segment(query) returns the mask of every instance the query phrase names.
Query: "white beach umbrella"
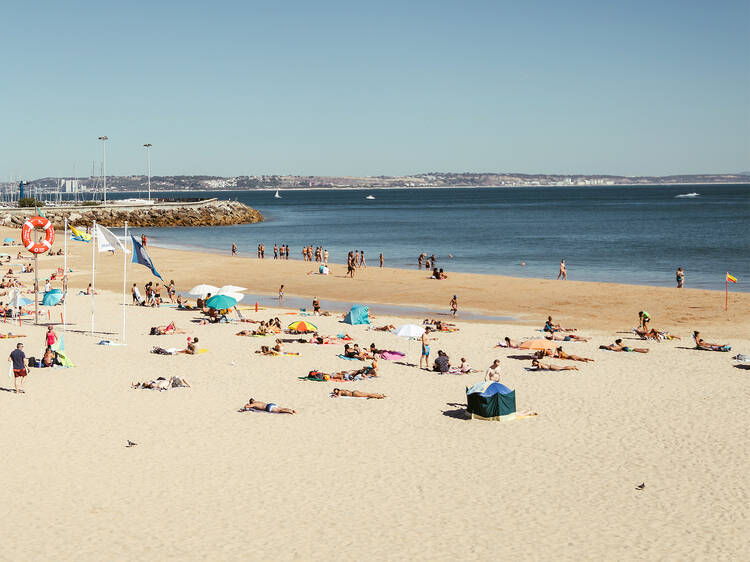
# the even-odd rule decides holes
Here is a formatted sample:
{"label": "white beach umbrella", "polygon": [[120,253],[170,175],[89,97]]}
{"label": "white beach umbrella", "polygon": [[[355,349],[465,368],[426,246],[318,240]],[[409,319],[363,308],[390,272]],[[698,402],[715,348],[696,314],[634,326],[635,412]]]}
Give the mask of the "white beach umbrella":
{"label": "white beach umbrella", "polygon": [[417,325],[413,324],[406,324],[397,328],[394,332],[394,334],[401,337],[414,338],[421,337],[425,330],[422,326]]}
{"label": "white beach umbrella", "polygon": [[202,297],[210,293],[213,295],[218,293],[219,288],[212,285],[205,284],[201,284],[192,288],[188,293],[189,295]]}
{"label": "white beach umbrella", "polygon": [[226,285],[217,290],[217,294],[224,294],[226,295],[232,293],[241,293],[249,289],[246,288],[232,285]]}
{"label": "white beach umbrella", "polygon": [[216,294],[230,297],[234,299],[239,303],[243,299],[245,295],[241,293],[235,292],[223,292],[221,291],[217,293]]}

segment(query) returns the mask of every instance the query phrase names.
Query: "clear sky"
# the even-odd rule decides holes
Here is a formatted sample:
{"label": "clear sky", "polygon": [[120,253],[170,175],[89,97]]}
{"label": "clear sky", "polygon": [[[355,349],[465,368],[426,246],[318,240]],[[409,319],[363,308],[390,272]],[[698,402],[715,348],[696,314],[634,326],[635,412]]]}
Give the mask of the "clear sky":
{"label": "clear sky", "polygon": [[750,4],[747,0],[549,1],[464,1],[412,0],[369,2],[216,1],[42,2],[4,2],[0,38],[0,179],[73,175],[88,175],[103,153],[97,136],[108,135],[107,170],[114,175],[145,173],[145,143],[152,143],[152,174],[281,175],[394,175],[431,171],[509,171],[533,173],[614,173],[626,175],[750,171]]}

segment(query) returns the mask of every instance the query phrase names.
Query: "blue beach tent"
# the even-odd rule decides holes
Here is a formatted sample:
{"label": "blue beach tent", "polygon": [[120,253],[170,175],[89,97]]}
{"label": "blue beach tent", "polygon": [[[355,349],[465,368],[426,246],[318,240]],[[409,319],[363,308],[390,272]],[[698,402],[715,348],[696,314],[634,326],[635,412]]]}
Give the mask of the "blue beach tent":
{"label": "blue beach tent", "polygon": [[364,305],[355,304],[351,308],[347,314],[344,319],[344,323],[353,324],[351,325],[360,324],[370,324],[369,315],[369,311],[368,306]]}
{"label": "blue beach tent", "polygon": [[467,399],[467,410],[471,415],[472,419],[478,419],[492,421],[499,421],[506,418],[515,417],[516,408],[515,395],[515,391],[497,382],[486,381],[478,383],[471,387],[466,389]]}

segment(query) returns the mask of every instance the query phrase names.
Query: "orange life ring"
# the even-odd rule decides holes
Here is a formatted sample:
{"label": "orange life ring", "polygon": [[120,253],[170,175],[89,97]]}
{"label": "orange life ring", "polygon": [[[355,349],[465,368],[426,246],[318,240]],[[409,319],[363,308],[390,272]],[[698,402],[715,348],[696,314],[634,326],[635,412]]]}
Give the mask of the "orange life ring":
{"label": "orange life ring", "polygon": [[[26,249],[32,253],[38,254],[50,251],[55,237],[54,229],[50,221],[46,218],[40,216],[36,216],[30,218],[23,224],[21,237],[22,242]],[[36,228],[43,228],[45,231],[45,239],[39,243],[33,242],[32,234]]]}

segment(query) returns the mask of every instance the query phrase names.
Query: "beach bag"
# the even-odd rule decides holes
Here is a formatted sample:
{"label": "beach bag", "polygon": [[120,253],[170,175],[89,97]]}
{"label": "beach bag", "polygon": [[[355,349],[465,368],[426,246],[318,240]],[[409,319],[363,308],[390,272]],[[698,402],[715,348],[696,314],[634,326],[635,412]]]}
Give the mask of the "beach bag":
{"label": "beach bag", "polygon": [[27,358],[27,361],[28,367],[37,367],[37,360],[32,356],[31,356]]}

